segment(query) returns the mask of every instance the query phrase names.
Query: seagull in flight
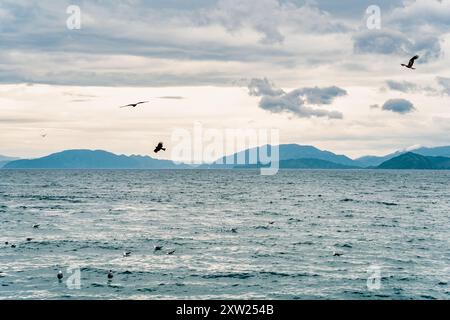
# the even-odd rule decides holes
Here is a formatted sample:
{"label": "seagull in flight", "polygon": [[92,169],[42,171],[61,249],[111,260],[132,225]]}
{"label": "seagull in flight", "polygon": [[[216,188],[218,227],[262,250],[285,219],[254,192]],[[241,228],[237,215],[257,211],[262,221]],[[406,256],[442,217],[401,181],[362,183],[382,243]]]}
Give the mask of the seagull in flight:
{"label": "seagull in flight", "polygon": [[46,138],[47,136],[46,132],[45,134],[41,134],[42,139],[43,138]]}
{"label": "seagull in flight", "polygon": [[417,69],[413,67],[413,66],[415,62],[415,60],[419,59],[419,57],[420,56],[416,55],[415,56],[411,58],[408,64],[409,65],[403,64],[400,65],[413,70]]}
{"label": "seagull in flight", "polygon": [[135,103],[134,103],[119,107],[122,108],[130,107],[134,108],[139,105],[142,104],[148,103],[150,101],[143,101]]}

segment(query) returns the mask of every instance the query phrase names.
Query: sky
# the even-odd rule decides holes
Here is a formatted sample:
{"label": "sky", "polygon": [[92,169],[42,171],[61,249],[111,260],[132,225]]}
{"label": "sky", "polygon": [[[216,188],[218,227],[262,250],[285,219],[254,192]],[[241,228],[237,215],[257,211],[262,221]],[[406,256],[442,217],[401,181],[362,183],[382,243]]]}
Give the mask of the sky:
{"label": "sky", "polygon": [[[173,147],[172,134],[177,129],[191,130],[196,123],[210,129],[278,129],[281,143],[309,145],[355,158],[366,155],[381,155],[418,145],[425,146],[450,145],[450,0],[341,0],[125,0],[53,1],[0,0],[0,154],[25,158],[42,156],[67,149],[100,149],[122,154],[153,155],[152,150],[159,141],[164,141],[169,148]],[[416,54],[420,56],[413,71],[400,66]],[[136,108],[118,108],[129,103],[149,100]],[[80,21],[68,7],[74,5],[80,9]],[[375,4],[380,11],[370,9]],[[167,159],[168,154],[157,155]]]}

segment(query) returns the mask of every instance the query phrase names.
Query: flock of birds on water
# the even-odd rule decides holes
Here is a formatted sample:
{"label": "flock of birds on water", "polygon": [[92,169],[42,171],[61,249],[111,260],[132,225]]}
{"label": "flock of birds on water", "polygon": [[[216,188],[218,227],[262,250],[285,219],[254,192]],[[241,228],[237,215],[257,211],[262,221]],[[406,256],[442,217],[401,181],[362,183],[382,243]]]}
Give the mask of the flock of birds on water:
{"label": "flock of birds on water", "polygon": [[[57,274],[57,278],[60,282],[64,278],[64,274],[60,269]],[[155,245],[154,248],[154,252],[158,252],[163,250],[164,247],[159,245]],[[109,280],[113,279],[114,275],[112,270],[108,270],[107,277]],[[124,258],[129,257],[131,256],[132,252],[130,251],[124,251],[122,255]],[[17,248],[17,244],[11,244],[7,241],[3,244],[8,245],[12,248]],[[177,250],[173,249],[167,252],[166,255],[174,255],[176,251]],[[40,225],[39,224],[35,224],[31,226],[34,229],[39,229]],[[29,237],[25,239],[27,242],[31,242],[34,238]]]}
{"label": "flock of birds on water", "polygon": [[[416,55],[409,60],[408,64],[400,64],[404,67],[410,69],[415,70],[414,65],[416,60],[419,59],[419,55]],[[128,104],[120,107],[121,108],[126,108],[128,107],[135,108],[139,105],[149,103],[149,101],[140,101],[140,102]],[[155,147],[154,152],[157,153],[161,151],[167,151],[164,147],[162,142],[159,142],[157,146]],[[57,279],[62,282],[64,275],[61,269],[57,274]],[[112,280],[114,276],[113,271],[109,270],[107,274],[107,279]],[[344,254],[339,252],[334,251],[332,255],[335,257],[339,257]],[[131,256],[132,252],[130,251],[123,252],[123,257],[127,257]],[[161,246],[154,246],[154,251],[160,251],[164,248]],[[34,229],[38,229],[40,227],[39,223],[32,226]],[[172,251],[167,252],[167,255],[173,255],[175,252],[175,250],[170,250]],[[235,228],[231,229],[231,233],[237,233],[237,229]],[[33,240],[32,238],[27,238],[27,243]],[[11,244],[11,248],[16,248],[16,244]],[[46,134],[42,134],[41,137],[44,138],[48,135]],[[272,220],[268,225],[273,225],[274,223]],[[5,242],[5,245],[9,245],[9,242]]]}

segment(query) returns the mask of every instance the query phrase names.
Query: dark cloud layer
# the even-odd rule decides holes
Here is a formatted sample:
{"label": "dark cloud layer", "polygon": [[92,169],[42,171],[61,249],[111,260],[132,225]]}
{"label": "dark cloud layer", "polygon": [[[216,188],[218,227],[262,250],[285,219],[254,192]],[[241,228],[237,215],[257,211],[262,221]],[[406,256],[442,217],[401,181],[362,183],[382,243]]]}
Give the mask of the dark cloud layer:
{"label": "dark cloud layer", "polygon": [[248,85],[249,91],[249,95],[261,97],[259,107],[273,113],[280,113],[287,112],[303,118],[318,117],[326,117],[332,119],[343,119],[342,113],[335,111],[330,111],[311,107],[306,104],[317,105],[330,105],[338,97],[347,95],[346,91],[335,86],[322,88],[317,87],[311,88],[301,88],[288,92],[277,88],[266,79],[252,79]]}
{"label": "dark cloud layer", "polygon": [[[67,6],[74,3],[67,0],[56,1],[52,0],[28,1],[2,0],[0,4],[0,83],[12,83],[25,82],[55,84],[120,86],[208,85],[227,85],[234,79],[252,74],[261,68],[267,68],[260,73],[266,74],[299,66],[307,68],[335,66],[338,60],[345,72],[364,72],[362,64],[352,69],[349,63],[353,53],[375,55],[364,57],[370,62],[376,59],[402,55],[406,59],[413,54],[421,54],[420,63],[427,63],[443,56],[442,41],[450,30],[450,7],[448,1],[423,1],[381,0],[377,1],[355,0],[338,1],[334,0],[193,0],[118,0],[113,3],[102,0],[80,0],[75,2],[82,10],[82,29],[75,31],[66,29]],[[365,25],[366,9],[373,4],[380,5],[382,12],[382,30],[368,30]],[[187,61],[206,65],[181,68],[179,64]],[[303,38],[308,42],[303,45],[309,49],[304,51],[297,38]],[[168,63],[174,66],[160,69],[156,65]],[[240,74],[243,65],[253,69]],[[340,40],[328,43],[322,42],[332,38]],[[223,66],[228,62],[236,63],[233,67]],[[354,51],[347,50],[349,44],[353,45]]]}
{"label": "dark cloud layer", "polygon": [[391,80],[387,80],[386,83],[389,89],[391,90],[398,91],[406,93],[413,92],[417,91],[418,87],[416,84],[406,81],[400,81],[402,82]]}
{"label": "dark cloud layer", "polygon": [[360,32],[354,36],[354,50],[356,53],[369,54],[396,55],[405,55],[407,58],[418,53],[421,57],[418,63],[422,62],[426,62],[432,59],[436,59],[441,56],[441,45],[438,37],[430,35],[428,36],[424,35],[416,36],[413,38],[408,37],[406,34],[401,32],[382,29],[384,30],[368,30]]}
{"label": "dark cloud layer", "polygon": [[415,107],[414,106],[410,101],[403,99],[392,99],[387,101],[386,101],[382,107],[382,109],[386,111],[390,111],[401,114],[406,114],[415,111]]}

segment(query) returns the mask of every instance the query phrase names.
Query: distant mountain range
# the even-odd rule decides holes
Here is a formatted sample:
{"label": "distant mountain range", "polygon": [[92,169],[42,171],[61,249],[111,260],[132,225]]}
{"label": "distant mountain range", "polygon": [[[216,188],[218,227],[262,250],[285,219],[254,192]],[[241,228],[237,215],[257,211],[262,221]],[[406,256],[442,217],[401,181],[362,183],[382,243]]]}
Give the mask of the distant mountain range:
{"label": "distant mountain range", "polygon": [[7,163],[3,168],[6,169],[168,169],[183,168],[187,166],[177,166],[172,161],[155,159],[148,156],[134,156],[116,155],[112,153],[100,150],[93,151],[89,150],[68,150],[37,159],[29,160],[18,160]]}
{"label": "distant mountain range", "polygon": [[11,161],[19,159],[20,158],[9,157],[0,155],[0,161]]}
{"label": "distant mountain range", "polygon": [[378,166],[384,162],[399,156],[406,153],[412,152],[416,154],[425,156],[444,157],[450,157],[450,146],[439,147],[431,148],[421,147],[409,150],[399,151],[389,154],[385,156],[367,156],[356,159],[355,160],[360,166],[365,167],[374,167]]}
{"label": "distant mountain range", "polygon": [[[338,155],[328,151],[324,151],[311,146],[304,146],[292,144],[279,145],[279,168],[284,169],[362,169],[366,168],[375,169],[434,169],[439,170],[450,169],[450,147],[426,148],[419,148],[411,152],[401,151],[382,157],[364,157],[354,160],[344,155]],[[188,169],[193,167],[185,164],[177,165],[169,160],[160,160],[145,156],[131,155],[133,156],[117,155],[103,150],[67,150],[37,159],[25,160],[16,160],[6,157],[0,157],[0,169],[4,163],[3,169]],[[196,167],[200,169],[247,169],[264,167],[258,156],[260,148],[264,147],[247,149],[229,156],[224,157],[211,164],[206,164]],[[249,162],[250,155],[256,155],[256,162]]]}
{"label": "distant mountain range", "polygon": [[[283,160],[278,163],[278,168],[283,169],[363,169],[355,166],[348,166],[324,160],[308,158],[304,158],[302,159],[297,159]],[[269,167],[269,165],[256,164],[254,165],[240,165],[234,166],[234,169],[249,169]]]}
{"label": "distant mountain range", "polygon": [[9,157],[0,155],[0,168],[1,168],[6,164],[9,162],[16,160],[20,159],[19,158]]}
{"label": "distant mountain range", "polygon": [[[321,160],[348,167],[360,167],[359,163],[344,155],[338,155],[328,151],[324,151],[312,146],[306,146],[294,144],[279,145],[279,161],[301,159],[314,159]],[[270,146],[266,146],[258,147],[244,150],[240,152],[219,159],[212,164],[200,166],[202,168],[215,169],[240,167],[248,165],[253,166],[257,163],[263,162],[259,157],[259,151],[261,150],[264,155],[267,149],[270,150]],[[250,162],[250,157],[252,154],[256,155],[256,161]]]}
{"label": "distant mountain range", "polygon": [[376,169],[404,169],[427,170],[450,170],[450,157],[439,157],[425,156],[410,152],[408,152],[392,159],[386,161],[379,165]]}

